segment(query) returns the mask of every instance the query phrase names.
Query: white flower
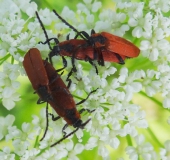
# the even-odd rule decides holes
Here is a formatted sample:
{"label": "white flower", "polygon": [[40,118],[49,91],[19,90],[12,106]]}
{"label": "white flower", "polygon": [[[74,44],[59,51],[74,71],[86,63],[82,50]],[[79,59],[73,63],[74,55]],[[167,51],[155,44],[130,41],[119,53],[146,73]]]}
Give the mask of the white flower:
{"label": "white flower", "polygon": [[149,0],[149,5],[150,9],[157,10],[159,8],[160,9],[164,12],[168,12],[170,8],[170,5],[168,0],[163,1],[155,0],[151,0],[150,2]]}
{"label": "white flower", "polygon": [[88,140],[88,141],[86,145],[85,146],[86,151],[87,150],[92,150],[95,146],[96,148],[97,144],[98,138],[92,137]]}
{"label": "white flower", "polygon": [[164,144],[165,148],[160,148],[160,156],[162,160],[168,160],[170,157],[170,140],[167,140]]}
{"label": "white flower", "polygon": [[106,77],[114,74],[117,70],[116,68],[112,67],[111,66],[108,70],[104,71],[103,75],[102,76],[103,78],[107,78]]}
{"label": "white flower", "polygon": [[170,98],[165,98],[163,101],[163,106],[164,108],[168,108],[169,110],[170,106]]}
{"label": "white flower", "polygon": [[15,160],[15,154],[11,154],[10,152],[10,148],[6,147],[5,148],[4,146],[2,151],[0,151],[0,158],[4,160]]}
{"label": "white flower", "polygon": [[16,91],[8,87],[7,87],[3,90],[2,95],[2,99],[3,97],[2,101],[3,105],[9,110],[11,110],[15,105],[15,101],[19,101],[20,99],[18,94],[14,92]]}
{"label": "white flower", "polygon": [[34,124],[34,128],[36,132],[37,135],[39,135],[41,131],[41,129],[46,127],[46,113],[45,115],[46,111],[45,113],[45,108],[44,108],[40,110],[40,119],[39,117],[34,115],[32,116],[33,118],[32,123]]}
{"label": "white flower", "polygon": [[15,117],[12,115],[7,115],[5,118],[1,117],[0,118],[0,126],[1,124],[0,133],[0,140],[5,136],[6,136],[8,132],[8,128],[10,128],[13,124],[14,120],[15,122]]}
{"label": "white flower", "polygon": [[[11,141],[14,149],[12,155],[8,147],[4,147],[0,154],[1,159],[14,159],[16,154],[21,160],[32,159],[38,160],[55,159],[62,159],[64,158],[77,160],[79,155],[85,150],[91,150],[98,146],[98,153],[104,159],[109,159],[109,151],[106,146],[114,148],[122,147],[121,137],[135,138],[136,145],[127,147],[126,151],[131,159],[150,159],[154,160],[159,158],[156,154],[153,147],[150,143],[144,141],[144,136],[140,135],[138,129],[141,128],[145,129],[149,126],[145,116],[144,107],[133,103],[135,93],[137,100],[141,91],[146,93],[149,97],[153,97],[155,94],[163,97],[163,107],[168,109],[170,101],[170,69],[169,65],[170,59],[170,44],[168,40],[170,33],[170,19],[167,14],[161,13],[169,11],[170,4],[167,0],[163,1],[153,0],[147,3],[143,2],[133,2],[122,0],[111,3],[111,9],[102,9],[102,3],[99,1],[85,0],[81,3],[77,4],[77,8],[75,12],[65,6],[60,15],[65,19],[79,31],[86,31],[90,36],[92,28],[98,33],[104,31],[125,37],[130,40],[136,45],[140,45],[141,53],[138,59],[133,59],[134,63],[131,64],[131,60],[126,60],[127,64],[125,67],[115,63],[105,62],[105,66],[99,66],[95,61],[99,74],[97,75],[94,67],[85,62],[75,60],[75,65],[78,71],[70,77],[72,83],[69,89],[71,93],[75,96],[75,101],[77,102],[85,98],[90,91],[99,88],[94,94],[91,94],[88,100],[80,106],[76,106],[78,110],[84,109],[95,110],[91,113],[84,112],[81,116],[81,120],[84,122],[91,118],[85,129],[90,135],[89,140],[85,143],[83,140],[85,133],[80,129],[74,134],[53,147],[48,147],[63,137],[62,132],[66,122],[62,117],[55,122],[51,120],[51,116],[48,115],[49,124],[47,133],[43,141],[37,141],[42,137],[47,126],[45,109],[41,110],[40,116],[33,116],[32,124],[22,122],[21,130],[12,124],[15,118],[11,115],[1,119],[0,139],[5,138],[6,141]],[[2,104],[9,110],[15,106],[15,102],[20,100],[17,90],[21,87],[17,79],[21,75],[25,74],[22,64],[24,54],[32,47],[38,48],[41,52],[43,58],[47,56],[50,51],[48,44],[36,44],[40,41],[44,42],[47,40],[35,15],[37,8],[37,4],[28,0],[23,1],[19,0],[2,0],[0,3],[0,37],[1,41],[0,46],[0,64],[3,69],[0,73],[0,96]],[[72,38],[77,34],[65,24],[49,9],[41,9],[38,12],[41,19],[47,29],[48,38],[58,38],[60,42],[65,41],[68,33],[70,33],[70,38]],[[169,148],[169,140],[165,144],[165,148],[161,149],[160,157],[164,160],[168,160]],[[68,66],[61,77],[67,85],[66,78],[72,67],[72,64],[68,56]],[[53,63],[56,68],[62,65],[61,57],[54,56]],[[70,126],[65,129],[67,134],[76,129]],[[79,143],[74,144],[72,139],[75,135],[78,139]],[[53,109],[48,110],[54,114],[55,118],[57,115]],[[53,41],[49,41],[52,45],[56,45]]]}
{"label": "white flower", "polygon": [[159,73],[153,70],[147,70],[146,74],[145,75],[144,77],[143,75],[143,79],[144,79],[142,83],[143,83],[143,84],[146,88],[146,92],[148,96],[153,96],[156,92],[157,90],[158,92],[162,84],[161,83],[159,80],[156,79],[158,79],[157,76],[158,74],[159,76]]}
{"label": "white flower", "polygon": [[22,156],[28,147],[29,145],[30,147],[30,142],[28,142],[28,139],[34,139],[31,135],[31,133],[29,136],[30,130],[30,124],[23,123],[22,128],[22,130],[17,129],[15,126],[11,127],[8,127],[8,134],[6,136],[6,140],[14,139],[13,142],[12,142],[15,149],[15,153],[16,153],[21,156],[21,154]]}
{"label": "white flower", "polygon": [[68,152],[68,156],[69,158],[67,159],[72,160],[79,160],[79,159],[76,155],[81,153],[84,149],[84,146],[82,144],[78,143],[74,146],[72,141],[68,141],[70,142],[66,143],[66,148]]}
{"label": "white flower", "polygon": [[30,144],[29,143],[28,141],[21,141],[20,139],[16,139],[13,141],[14,151],[14,152],[20,156],[22,156],[25,152]]}
{"label": "white flower", "polygon": [[117,35],[122,36],[124,35],[125,31],[129,30],[128,25],[124,24],[122,24],[124,21],[126,17],[127,16],[123,13],[117,13],[111,10],[104,10],[99,14],[99,18],[100,20],[96,22],[95,26],[94,28],[96,32],[100,32],[104,30],[105,31],[111,31],[111,33],[113,33]]}
{"label": "white flower", "polygon": [[126,149],[127,154],[129,155],[130,159],[135,160],[137,160],[140,156],[145,160],[155,160],[157,156],[154,150],[153,151],[153,147],[150,143],[146,142],[145,144],[144,140],[144,136],[143,135],[139,135],[135,137],[136,145],[137,145],[136,147],[128,146]]}
{"label": "white flower", "polygon": [[0,87],[4,88],[3,89],[0,94],[1,99],[2,97],[2,102],[5,107],[9,110],[11,110],[15,105],[15,101],[19,101],[20,100],[19,95],[20,94],[16,93],[16,90],[19,88],[20,84],[19,82],[15,81],[18,76],[19,76],[19,71],[18,73],[19,66],[17,65],[13,65],[8,63],[4,63],[4,65],[3,72],[0,72],[0,78],[1,82],[0,83]]}
{"label": "white flower", "polygon": [[11,126],[9,127],[8,128],[8,134],[6,135],[6,139],[7,141],[10,140],[17,138],[21,135],[21,131],[15,126]]}
{"label": "white flower", "polygon": [[24,154],[22,155],[21,160],[26,160],[35,159],[37,154],[41,151],[39,150],[34,148],[30,150],[26,150]]}

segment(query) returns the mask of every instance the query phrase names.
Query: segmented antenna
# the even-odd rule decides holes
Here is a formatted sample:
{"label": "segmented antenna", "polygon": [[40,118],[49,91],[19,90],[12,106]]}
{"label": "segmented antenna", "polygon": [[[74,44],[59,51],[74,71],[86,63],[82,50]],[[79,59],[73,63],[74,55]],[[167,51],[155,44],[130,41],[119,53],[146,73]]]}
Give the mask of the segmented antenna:
{"label": "segmented antenna", "polygon": [[46,127],[43,137],[39,140],[41,141],[45,138],[48,128],[49,124],[48,117],[48,103],[47,101],[46,112]]}
{"label": "segmented antenna", "polygon": [[78,129],[82,128],[83,130],[84,126],[92,119],[89,119],[79,127],[77,128],[73,131],[67,135],[62,138],[58,141],[50,146],[51,147],[52,147],[58,144],[62,141],[67,138],[73,134],[78,131]]}
{"label": "segmented antenna", "polygon": [[64,23],[68,26],[70,27],[68,28],[70,28],[79,35],[80,35],[81,38],[86,39],[82,36],[81,32],[80,32],[70,24],[65,20],[53,9],[53,11],[58,18]]}
{"label": "segmented antenna", "polygon": [[76,132],[78,132],[76,131],[80,128],[75,129],[73,132],[70,133],[66,136],[65,136],[55,143],[50,146],[51,147],[52,147],[58,144],[62,141],[70,136]]}
{"label": "segmented antenna", "polygon": [[42,30],[43,30],[47,41],[45,42],[47,42],[50,49],[51,50],[52,50],[52,46],[51,48],[49,41],[47,40],[49,39],[47,33],[43,24],[39,16],[37,11],[35,12],[38,20],[42,28]]}

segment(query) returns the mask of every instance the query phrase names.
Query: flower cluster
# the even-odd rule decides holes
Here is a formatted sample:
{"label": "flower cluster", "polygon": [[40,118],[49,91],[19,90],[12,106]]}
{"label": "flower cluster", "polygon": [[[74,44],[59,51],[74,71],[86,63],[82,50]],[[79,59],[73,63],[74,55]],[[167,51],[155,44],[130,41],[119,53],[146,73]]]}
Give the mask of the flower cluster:
{"label": "flower cluster", "polygon": [[[20,101],[19,94],[16,92],[20,85],[20,83],[16,81],[16,80],[21,73],[23,73],[23,70],[21,66],[21,62],[23,61],[23,53],[31,47],[35,46],[36,43],[35,38],[37,37],[31,37],[33,30],[28,29],[30,27],[26,27],[27,25],[27,21],[32,18],[34,14],[33,14],[37,7],[35,3],[30,3],[29,1],[25,1],[24,3],[17,0],[15,1],[10,0],[4,1],[4,0],[0,2],[1,3],[0,8],[1,12],[0,25],[0,64],[2,65],[3,69],[4,70],[0,72],[0,97],[2,100],[3,106],[7,108],[8,110],[12,109],[15,105],[15,101]],[[28,18],[24,20],[22,16],[22,11],[28,15]],[[11,59],[11,63],[9,63],[8,59]],[[2,62],[7,61],[6,64]],[[16,61],[16,64],[14,64],[14,61]]]}
{"label": "flower cluster", "polygon": [[[27,123],[23,122],[21,129],[13,124],[15,119],[14,115],[9,115],[5,117],[0,117],[1,128],[0,131],[0,139],[10,142],[14,149],[10,149],[6,144],[0,152],[0,159],[14,159],[19,156],[21,160],[36,159],[36,160],[57,159],[61,159],[65,157],[70,160],[79,160],[77,155],[83,153],[84,150],[91,150],[98,146],[98,154],[105,159],[109,159],[110,155],[107,145],[117,151],[122,144],[121,140],[125,137],[127,138],[125,153],[118,159],[121,160],[128,156],[130,160],[136,160],[140,158],[145,160],[158,159],[168,160],[170,149],[170,143],[168,139],[163,146],[160,141],[156,149],[150,142],[145,142],[145,136],[140,134],[139,129],[143,131],[148,129],[149,123],[146,118],[146,113],[142,106],[134,103],[134,96],[139,95],[141,92],[149,98],[157,94],[161,95],[163,108],[170,108],[170,69],[169,65],[170,57],[170,45],[168,39],[170,35],[170,18],[166,17],[164,13],[169,11],[169,1],[158,1],[152,0],[147,3],[143,2],[118,1],[114,0],[109,4],[113,6],[111,9],[102,9],[102,3],[98,1],[88,0],[83,0],[83,2],[77,4],[77,11],[72,11],[68,7],[64,7],[60,15],[67,21],[76,27],[77,31],[86,31],[90,36],[92,28],[97,32],[105,31],[119,36],[128,38],[141,48],[141,57],[127,60],[127,65],[123,66],[116,64],[105,62],[105,66],[98,66],[99,74],[97,75],[94,67],[89,64],[85,64],[75,59],[76,70],[78,71],[71,76],[72,84],[69,91],[74,95],[78,95],[76,101],[83,99],[88,93],[97,88],[97,91],[88,98],[88,100],[79,106],[78,110],[83,108],[96,111],[89,113],[82,113],[82,122],[84,122],[91,117],[91,121],[84,127],[90,136],[87,140],[84,139],[86,133],[80,129],[66,140],[56,146],[49,148],[49,146],[59,140],[62,136],[62,132],[63,126],[67,123],[61,118],[55,122],[51,120],[49,115],[49,128],[43,141],[39,142],[46,125],[46,117],[44,107],[40,112],[40,116],[34,115],[31,123]],[[4,107],[10,110],[15,106],[15,102],[20,100],[20,96],[17,92],[18,88],[22,87],[16,78],[25,74],[22,64],[23,58],[28,49],[35,47],[41,51],[42,57],[46,58],[50,49],[48,45],[38,44],[39,41],[46,42],[46,38],[35,15],[37,8],[37,4],[28,0],[24,1],[18,0],[2,0],[0,3],[0,11],[1,15],[0,22],[0,63],[3,69],[0,73],[0,98]],[[40,18],[45,26],[50,29],[46,29],[49,38],[57,37],[60,42],[66,39],[68,34],[71,39],[77,34],[55,16],[53,12],[46,8],[38,11]],[[54,64],[61,64],[61,58],[56,56],[53,59]],[[72,65],[68,57],[68,66],[65,71],[70,72]],[[67,127],[66,134],[70,133],[74,129]],[[61,79],[66,80],[67,75],[63,75]],[[73,141],[73,137],[78,139],[77,143]],[[56,116],[58,115],[51,109],[50,111]]]}
{"label": "flower cluster", "polygon": [[137,159],[135,160],[139,159],[139,155],[144,159],[157,159],[157,157],[152,145],[149,143],[148,142],[144,143],[144,137],[143,135],[139,135],[135,137],[135,140],[137,145],[136,149],[135,147],[132,147],[130,146],[126,148],[127,154],[129,154],[130,159]]}
{"label": "flower cluster", "polygon": [[16,79],[19,75],[19,65],[13,64],[11,64],[7,62],[3,64],[3,70],[4,71],[0,72],[0,81],[1,93],[2,103],[8,110],[12,109],[15,105],[15,101],[19,101],[20,100],[19,95],[16,91],[20,86],[20,84]]}

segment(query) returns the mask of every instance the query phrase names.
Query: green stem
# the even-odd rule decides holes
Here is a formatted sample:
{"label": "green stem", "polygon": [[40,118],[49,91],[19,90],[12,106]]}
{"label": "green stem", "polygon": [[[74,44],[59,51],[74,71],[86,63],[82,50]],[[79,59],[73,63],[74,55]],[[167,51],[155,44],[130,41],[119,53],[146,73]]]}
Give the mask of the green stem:
{"label": "green stem", "polygon": [[11,57],[11,64],[14,64],[14,59],[15,58]]}
{"label": "green stem", "polygon": [[152,100],[153,101],[158,105],[169,112],[170,110],[168,108],[164,108],[162,107],[162,103],[153,97],[149,97],[146,95],[147,94],[141,91],[140,94],[141,94],[146,97]]}
{"label": "green stem", "polygon": [[[156,99],[152,97],[149,97],[149,99],[150,99],[156,103],[156,104],[161,106],[163,104]],[[146,95],[147,94],[142,91],[139,93],[148,98],[148,96]]]}
{"label": "green stem", "polygon": [[128,145],[129,146],[133,146],[132,140],[129,134],[128,136],[127,134],[126,138]]}
{"label": "green stem", "polygon": [[34,147],[35,149],[37,145],[39,140],[39,136],[37,136],[35,142]]}
{"label": "green stem", "polygon": [[155,135],[150,128],[149,126],[147,129],[150,135],[154,141],[158,143],[160,147],[164,148],[164,147],[159,141]]}
{"label": "green stem", "polygon": [[[148,97],[147,94],[141,91],[140,94],[141,94],[146,97],[150,99],[158,105],[162,107],[162,103],[153,97]],[[170,111],[168,108],[162,108],[168,111]]]}
{"label": "green stem", "polygon": [[[36,139],[34,146],[34,148],[36,148],[38,144],[39,140],[39,136],[37,136]],[[46,149],[50,147],[45,147],[47,148],[42,149],[38,155],[36,156],[38,156],[45,152]]]}
{"label": "green stem", "polygon": [[8,54],[7,55],[0,59],[0,65],[5,61],[12,55]]}

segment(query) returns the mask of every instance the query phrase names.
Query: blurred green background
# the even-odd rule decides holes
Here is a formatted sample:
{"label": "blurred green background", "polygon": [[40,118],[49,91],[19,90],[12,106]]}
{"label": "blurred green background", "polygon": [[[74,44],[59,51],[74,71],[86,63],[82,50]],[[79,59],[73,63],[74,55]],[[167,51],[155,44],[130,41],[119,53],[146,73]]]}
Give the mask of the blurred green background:
{"label": "blurred green background", "polygon": [[[169,111],[163,110],[161,102],[162,102],[161,95],[157,94],[152,98],[147,97],[144,92],[135,95],[133,99],[133,103],[141,105],[146,112],[147,117],[151,131],[140,129],[139,132],[143,133],[147,137],[146,141],[150,141],[157,151],[160,146],[151,133],[152,130],[155,136],[159,138],[160,143],[162,143],[169,138],[169,127],[166,122],[166,120],[169,115]],[[10,111],[6,110],[3,106],[1,109],[0,115],[5,116],[8,114],[13,114],[16,118],[15,123],[20,129],[23,122],[31,122],[32,118],[31,114],[39,115],[40,109],[46,106],[45,104],[37,105],[36,102],[38,98],[37,94],[33,94],[34,91],[27,77],[24,76],[19,78],[21,85],[19,92],[21,95],[21,101],[17,102],[15,108]],[[77,0],[55,0],[45,1],[34,0],[37,4],[39,9],[44,8],[49,8],[50,10],[55,9],[60,13],[64,6],[68,6],[71,10],[76,10],[76,5],[83,1]],[[155,67],[147,60],[140,55],[138,58],[132,59],[127,60],[125,66],[127,66],[129,69],[131,71],[150,68],[150,69]],[[126,158],[124,149],[127,145],[127,140],[125,136],[125,138],[119,137],[121,142],[121,143],[117,150],[115,150],[107,146],[110,152],[111,159],[115,159],[121,157],[121,156]],[[85,151],[77,156],[82,160],[98,160],[102,159],[97,153],[97,147],[93,150],[89,151]],[[112,8],[113,4],[111,0],[101,0],[103,8]],[[89,138],[89,134],[85,132],[85,142]],[[116,64],[111,64],[119,69],[123,66]],[[113,79],[114,77],[110,75],[109,79]]]}

